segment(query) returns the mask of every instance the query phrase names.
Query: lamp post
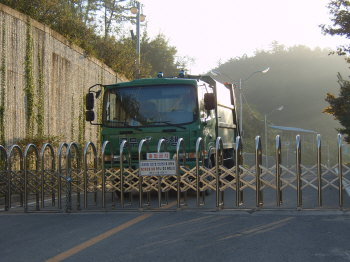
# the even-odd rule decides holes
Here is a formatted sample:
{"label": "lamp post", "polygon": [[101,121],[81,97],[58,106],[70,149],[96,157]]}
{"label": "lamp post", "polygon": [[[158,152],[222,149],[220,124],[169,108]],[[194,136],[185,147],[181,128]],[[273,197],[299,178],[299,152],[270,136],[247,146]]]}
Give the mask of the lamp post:
{"label": "lamp post", "polygon": [[141,62],[140,49],[140,22],[144,22],[146,17],[145,15],[141,13],[141,6],[140,2],[136,1],[136,6],[130,8],[131,13],[136,15],[135,20],[136,18],[136,56],[137,54],[136,62],[136,70],[137,78],[140,78],[140,66]]}
{"label": "lamp post", "polygon": [[267,73],[270,69],[270,67],[265,68],[267,69],[256,71],[252,73],[246,78],[242,80],[242,79],[239,80],[240,98],[240,133],[242,137],[243,135],[243,109],[242,92],[242,83],[246,81],[251,78],[251,77],[257,73],[261,73],[263,74]]}
{"label": "lamp post", "polygon": [[[270,69],[270,67],[265,68],[267,69],[256,71],[250,74],[247,78],[243,79],[239,79],[239,89],[240,97],[239,95],[240,105],[240,123],[239,121],[240,129],[240,135],[242,138],[243,134],[243,108],[242,89],[242,84],[249,79],[254,75],[257,73],[261,73],[263,74],[267,73]],[[235,83],[236,81],[232,79],[227,75],[218,71],[214,70],[213,70],[210,72],[214,75],[222,75],[229,79],[231,81]]]}
{"label": "lamp post", "polygon": [[282,111],[284,107],[283,105],[279,107],[274,109],[267,114],[264,115],[265,129],[265,146],[266,162],[265,160],[266,164],[267,169],[268,167],[268,139],[267,120],[267,116],[274,112],[275,111]]}

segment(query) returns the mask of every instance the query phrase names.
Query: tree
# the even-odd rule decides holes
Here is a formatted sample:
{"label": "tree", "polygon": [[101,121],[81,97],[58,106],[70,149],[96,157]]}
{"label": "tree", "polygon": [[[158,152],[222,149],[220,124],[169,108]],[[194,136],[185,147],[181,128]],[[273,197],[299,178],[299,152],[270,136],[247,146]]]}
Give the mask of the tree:
{"label": "tree", "polygon": [[343,128],[338,129],[339,132],[346,135],[345,140],[348,143],[350,143],[350,115],[349,117],[350,111],[350,81],[344,80],[339,73],[338,76],[338,82],[340,86],[340,92],[338,97],[335,97],[333,94],[327,93],[326,101],[331,105],[324,109],[324,112],[333,115],[335,119],[339,121]]}
{"label": "tree", "polygon": [[[321,25],[322,31],[326,34],[333,35],[337,35],[344,36],[349,39],[350,37],[350,25],[349,27],[350,19],[350,1],[344,0],[332,0],[328,5],[329,12],[331,16],[331,20],[333,23],[333,25]],[[340,55],[350,54],[350,43],[349,45],[345,45],[338,47],[337,52]]]}
{"label": "tree", "polygon": [[79,11],[85,0],[33,0],[29,1],[19,0],[0,0],[0,2],[13,8],[44,24],[49,25],[54,30],[63,35],[72,42],[89,51],[93,48],[85,41],[93,36],[95,28],[92,26],[87,26],[83,20],[83,15]]}
{"label": "tree", "polygon": [[[326,100],[330,105],[323,110],[326,113],[332,114],[337,121],[344,127],[337,130],[346,136],[345,140],[350,144],[350,82],[343,79],[338,72],[338,82],[340,86],[340,90],[339,97],[335,97],[332,93],[327,93]],[[322,30],[326,34],[333,35],[337,35],[344,36],[349,39],[350,37],[350,1],[344,0],[332,0],[328,5],[329,10],[331,15],[332,26],[321,25]],[[343,55],[350,54],[350,44],[338,47],[337,52],[338,55]],[[350,62],[350,58],[347,58],[347,62]]]}
{"label": "tree", "polygon": [[[135,17],[130,15],[129,7],[134,5],[133,1],[129,0],[18,0],[0,0],[0,3],[7,5],[50,27],[67,38],[70,42],[79,46],[85,50],[85,54],[89,56],[94,56],[102,61],[117,72],[123,74],[126,78],[131,79],[135,77],[136,65],[136,55],[135,44],[131,37],[127,37],[121,33],[124,23],[135,23]],[[175,75],[178,67],[186,68],[186,59],[179,61],[176,55],[177,51],[175,47],[170,46],[164,35],[159,35],[154,39],[150,39],[145,31],[141,41],[141,75],[144,77],[154,76],[158,71],[162,71],[169,75]]]}
{"label": "tree", "polygon": [[147,34],[144,34],[142,41],[141,50],[143,54],[143,59],[149,63],[151,67],[150,74],[154,77],[159,71],[163,72],[167,76],[175,76],[178,72],[178,65],[175,59],[177,51],[174,46],[170,46],[168,41],[163,34],[159,34],[154,40],[149,40]]}
{"label": "tree", "polygon": [[81,15],[83,21],[85,25],[90,26],[91,26],[93,22],[99,7],[99,0],[80,0],[82,1],[78,1],[77,6],[78,6],[78,10]]}
{"label": "tree", "polygon": [[132,40],[129,38],[122,37],[118,42],[114,37],[107,36],[107,38],[100,36],[96,36],[95,44],[95,48],[96,56],[115,71],[118,73],[123,74],[127,79],[131,79],[134,77],[136,68],[135,65],[136,54],[135,47]]}
{"label": "tree", "polygon": [[125,14],[123,13],[129,12],[129,9],[124,7],[120,3],[126,1],[124,0],[99,0],[100,9],[103,9],[103,34],[106,39],[113,31],[118,32],[120,31],[120,27],[123,21],[131,20],[133,19],[129,17]]}

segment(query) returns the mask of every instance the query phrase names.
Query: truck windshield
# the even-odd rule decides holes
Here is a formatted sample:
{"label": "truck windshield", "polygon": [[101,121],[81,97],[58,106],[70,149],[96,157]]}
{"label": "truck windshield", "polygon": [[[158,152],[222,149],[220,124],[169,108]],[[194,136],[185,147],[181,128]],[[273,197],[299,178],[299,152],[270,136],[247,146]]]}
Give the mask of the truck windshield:
{"label": "truck windshield", "polygon": [[131,127],[175,125],[189,123],[196,119],[198,110],[197,107],[196,91],[194,86],[188,85],[158,85],[154,86],[148,86],[126,87],[116,88],[107,90],[104,96],[103,111],[103,124],[108,127]]}

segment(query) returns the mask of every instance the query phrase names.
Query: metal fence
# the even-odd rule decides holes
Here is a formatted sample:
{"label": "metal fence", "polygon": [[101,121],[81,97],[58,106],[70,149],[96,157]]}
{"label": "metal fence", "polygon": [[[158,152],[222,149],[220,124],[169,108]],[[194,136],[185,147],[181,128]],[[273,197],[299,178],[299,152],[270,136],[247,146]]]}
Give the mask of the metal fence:
{"label": "metal fence", "polygon": [[[119,151],[119,168],[104,162],[106,149],[112,152],[111,143],[107,141],[103,143],[100,153],[92,142],[87,142],[82,150],[77,143],[61,143],[56,150],[51,144],[44,144],[40,150],[33,144],[27,145],[23,151],[17,144],[7,148],[0,146],[0,199],[4,211],[14,210],[33,211],[46,210],[50,211],[103,210],[137,210],[159,208],[173,198],[176,208],[212,208],[216,209],[271,208],[289,207],[294,208],[344,208],[344,199],[349,197],[345,192],[350,192],[350,167],[342,163],[342,137],[338,134],[338,163],[331,167],[321,164],[321,138],[317,134],[317,162],[312,166],[302,164],[300,136],[296,136],[296,148],[295,165],[287,167],[282,164],[281,137],[276,135],[275,154],[275,164],[270,167],[262,166],[262,144],[259,135],[255,140],[255,165],[249,166],[244,164],[242,139],[238,136],[235,142],[235,166],[227,169],[223,164],[223,146],[221,138],[216,139],[216,147],[205,153],[203,138],[197,138],[196,149],[196,164],[192,169],[187,165],[185,159],[186,153],[183,138],[178,140],[174,157],[177,167],[175,176],[141,176],[139,169],[131,164],[131,154],[126,140],[121,143]],[[143,138],[138,145],[138,157],[139,163],[148,151],[149,141]],[[209,154],[213,154],[215,164],[211,167],[205,164]],[[158,143],[158,152],[166,147],[162,138]]]}

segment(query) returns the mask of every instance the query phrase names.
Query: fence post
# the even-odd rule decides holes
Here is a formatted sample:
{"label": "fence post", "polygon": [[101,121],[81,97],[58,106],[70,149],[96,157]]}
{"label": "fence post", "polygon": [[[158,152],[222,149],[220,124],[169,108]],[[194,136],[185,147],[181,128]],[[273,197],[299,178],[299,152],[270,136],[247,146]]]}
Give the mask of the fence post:
{"label": "fence post", "polygon": [[[71,161],[72,159],[71,150],[73,146],[75,149],[76,154],[77,166],[78,174],[80,171],[81,166],[80,159],[80,153],[78,144],[74,142],[72,142],[68,145],[66,153],[66,195],[67,193],[66,202],[66,206],[65,211],[68,212],[72,210],[72,184],[73,180],[72,175],[72,165]],[[80,209],[80,195],[79,186],[77,186],[77,209]]]}
{"label": "fence post", "polygon": [[[158,176],[158,206],[160,209],[161,205],[161,197],[162,199],[161,195],[162,191],[161,192],[162,188],[161,190],[162,177],[160,176]],[[160,153],[163,143],[164,145],[165,150],[167,150],[166,141],[164,138],[160,138],[162,139],[159,139],[157,147],[157,152]]]}
{"label": "fence post", "polygon": [[149,147],[149,139],[142,139],[139,143],[138,150],[139,168],[139,208],[142,209],[143,207],[143,186],[142,188],[143,182],[143,178],[140,173],[140,162],[143,158],[142,153],[142,149],[145,142],[146,144],[146,150],[148,153]]}
{"label": "fence post", "polygon": [[282,201],[281,180],[281,166],[280,168],[281,162],[281,140],[280,135],[277,135],[276,138],[276,202],[278,207],[281,205]]}
{"label": "fence post", "polygon": [[256,206],[259,207],[263,205],[263,198],[261,190],[261,178],[260,180],[261,172],[261,167],[260,167],[262,163],[262,149],[261,140],[260,136],[256,136],[255,141],[255,155],[256,183]]}
{"label": "fence post", "polygon": [[[51,158],[51,170],[55,175],[56,171],[56,166],[54,149],[52,145],[48,143],[45,143],[42,147],[40,152],[41,166],[41,208],[45,207],[45,181],[45,152],[47,148],[50,150]],[[52,206],[55,206],[55,194],[54,187],[52,187],[52,202]],[[55,178],[58,184],[57,176],[55,177],[51,177],[52,186],[55,184],[53,182]]]}
{"label": "fence post", "polygon": [[297,135],[296,138],[296,167],[297,185],[297,208],[302,208],[302,189],[301,170],[301,140],[300,135]]}
{"label": "fence post", "polygon": [[[28,174],[28,163],[27,158],[31,148],[33,148],[35,154],[36,160],[35,168],[37,173],[39,170],[39,155],[37,147],[33,144],[28,144],[25,149],[24,156],[24,212],[27,212],[28,210],[28,185],[29,181]],[[39,199],[38,188],[34,189],[36,190],[36,209],[38,212],[39,208]],[[36,183],[33,183],[34,186],[36,186]]]}
{"label": "fence post", "polygon": [[[93,149],[94,157],[94,171],[96,174],[97,166],[97,151],[95,146],[92,142],[88,142],[85,144],[84,151],[84,208],[85,210],[88,206],[88,171],[89,169],[87,161],[87,155],[89,147],[90,147]],[[95,203],[96,201],[96,192],[95,194]]]}
{"label": "fence post", "polygon": [[[11,197],[12,191],[11,193],[12,177],[12,160],[11,162],[12,152],[13,154],[14,150],[17,150],[20,158],[20,170],[22,173],[24,169],[23,164],[23,153],[21,149],[18,145],[14,145],[9,148],[7,157],[8,169],[8,199],[7,197],[8,203],[8,209],[12,208],[11,207]],[[24,202],[20,203],[23,204],[23,203]]]}
{"label": "fence post", "polygon": [[317,168],[318,186],[318,206],[321,207],[322,207],[322,175],[321,158],[321,135],[319,134],[318,133],[316,137],[317,147]]}
{"label": "fence post", "polygon": [[242,163],[242,140],[240,136],[237,136],[236,139],[236,147],[235,162],[236,180],[236,206],[239,207],[242,203],[243,205],[243,191],[241,191],[240,186],[241,188],[240,175],[240,166]]}
{"label": "fence post", "polygon": [[67,146],[66,157],[66,174],[65,178],[66,182],[66,199],[65,212],[68,212],[72,210],[72,206],[71,191],[72,187],[71,182],[72,184],[71,169],[71,155],[70,150],[71,144],[69,144],[68,148]]}
{"label": "fence post", "polygon": [[200,169],[199,162],[200,160],[203,166],[204,160],[204,150],[203,139],[200,137],[198,137],[196,143],[196,203],[198,208],[200,205]]}
{"label": "fence post", "polygon": [[102,166],[102,208],[106,208],[106,183],[105,166],[105,154],[106,148],[108,145],[110,149],[111,163],[111,167],[113,167],[113,152],[112,143],[108,141],[105,141],[102,146],[102,150],[101,148],[102,154],[102,160],[101,158],[102,163],[101,168]]}
{"label": "fence post", "polygon": [[[216,178],[216,207],[219,208],[222,204],[223,206],[223,199],[221,199],[223,195],[222,194],[220,190],[220,165],[224,164],[223,163],[223,143],[221,137],[217,137],[216,141],[215,160]],[[220,200],[222,200],[221,202],[220,204]]]}
{"label": "fence post", "polygon": [[[123,169],[124,153],[123,155],[124,147],[127,146],[128,146],[128,142],[125,140],[123,140],[120,145],[120,197],[121,207],[124,208],[124,180]],[[130,153],[130,150],[129,151]]]}
{"label": "fence post", "polygon": [[177,208],[179,209],[181,206],[180,200],[181,186],[180,187],[181,179],[179,159],[179,152],[182,144],[183,146],[183,164],[185,164],[186,160],[186,152],[184,140],[183,138],[179,138],[177,143],[176,150],[176,164],[177,182]]}
{"label": "fence post", "polygon": [[[62,175],[63,177],[62,170],[62,164],[61,162],[62,158],[62,154],[63,148],[66,148],[67,151],[68,145],[67,143],[60,143],[58,151],[58,172],[57,176],[58,182],[58,208],[61,209],[62,207]],[[67,162],[67,159],[66,160]]]}
{"label": "fence post", "polygon": [[3,156],[0,158],[1,162],[3,159],[4,163],[3,170],[2,176],[3,175],[4,186],[5,204],[5,211],[7,211],[9,210],[8,203],[8,182],[9,184],[8,177],[8,166],[7,151],[5,147],[1,145],[0,146],[0,156]]}
{"label": "fence post", "polygon": [[342,161],[342,135],[340,134],[338,134],[338,168],[339,186],[339,208],[342,209],[343,205],[343,178]]}

